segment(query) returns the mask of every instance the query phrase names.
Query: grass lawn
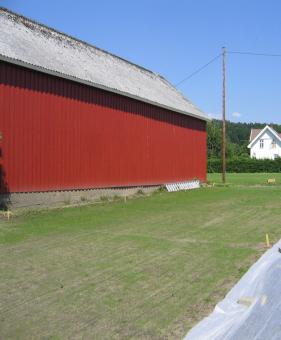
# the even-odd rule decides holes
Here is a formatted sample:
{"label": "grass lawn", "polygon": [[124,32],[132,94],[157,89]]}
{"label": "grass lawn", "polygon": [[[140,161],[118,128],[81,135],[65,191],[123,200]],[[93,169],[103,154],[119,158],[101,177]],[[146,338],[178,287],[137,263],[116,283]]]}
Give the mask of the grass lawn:
{"label": "grass lawn", "polygon": [[[230,184],[239,185],[267,185],[267,179],[275,178],[276,182],[276,185],[281,185],[281,173],[250,173],[252,174],[246,173],[227,173],[226,176],[226,183]],[[215,183],[220,183],[222,182],[221,178],[221,174],[217,173],[210,173],[212,174],[208,174],[208,180]]]}
{"label": "grass lawn", "polygon": [[[148,197],[142,197],[124,202],[106,202],[94,205],[37,212],[21,213],[8,222],[2,218],[0,225],[0,339],[33,339],[37,338],[56,339],[122,339],[131,338],[154,339],[180,339],[198,321],[209,312],[264,250],[265,232],[269,233],[272,243],[280,239],[281,213],[281,191],[279,186],[233,186],[226,187],[215,187],[176,193],[158,192]],[[242,183],[252,183],[251,174],[243,176]]]}

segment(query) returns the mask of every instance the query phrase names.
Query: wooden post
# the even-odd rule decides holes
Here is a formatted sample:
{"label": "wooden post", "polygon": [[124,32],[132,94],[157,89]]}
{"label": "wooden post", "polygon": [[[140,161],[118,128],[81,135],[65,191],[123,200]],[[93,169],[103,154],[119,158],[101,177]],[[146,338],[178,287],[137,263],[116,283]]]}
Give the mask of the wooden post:
{"label": "wooden post", "polygon": [[222,49],[222,101],[222,182],[225,183],[226,177],[226,123],[225,118],[226,120],[226,50],[224,46]]}

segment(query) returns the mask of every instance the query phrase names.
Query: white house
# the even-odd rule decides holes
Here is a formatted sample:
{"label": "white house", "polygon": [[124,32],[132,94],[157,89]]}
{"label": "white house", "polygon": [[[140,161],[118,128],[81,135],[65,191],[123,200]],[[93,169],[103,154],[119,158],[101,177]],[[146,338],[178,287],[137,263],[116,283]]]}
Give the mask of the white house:
{"label": "white house", "polygon": [[251,129],[250,140],[250,144],[247,146],[250,150],[250,154],[251,158],[262,159],[274,159],[281,156],[281,134],[276,132],[272,127],[267,125],[262,129]]}

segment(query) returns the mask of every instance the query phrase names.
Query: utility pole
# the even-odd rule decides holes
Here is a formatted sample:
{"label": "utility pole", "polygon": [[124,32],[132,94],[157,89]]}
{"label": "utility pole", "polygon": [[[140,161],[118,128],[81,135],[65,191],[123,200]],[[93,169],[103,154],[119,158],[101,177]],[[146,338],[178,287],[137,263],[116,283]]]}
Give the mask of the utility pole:
{"label": "utility pole", "polygon": [[225,122],[226,114],[226,50],[224,46],[222,49],[222,88],[222,138],[222,182],[225,183],[226,177],[226,120]]}

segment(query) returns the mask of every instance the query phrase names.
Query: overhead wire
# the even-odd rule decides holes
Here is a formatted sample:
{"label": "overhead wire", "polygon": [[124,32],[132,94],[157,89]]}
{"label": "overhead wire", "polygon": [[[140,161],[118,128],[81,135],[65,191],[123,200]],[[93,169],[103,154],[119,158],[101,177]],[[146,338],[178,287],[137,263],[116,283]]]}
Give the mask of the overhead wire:
{"label": "overhead wire", "polygon": [[177,87],[181,84],[197,74],[198,73],[204,69],[219,58],[221,56],[221,52],[220,54],[213,58],[208,62],[190,74],[180,81],[173,86]]}
{"label": "overhead wire", "polygon": [[246,55],[259,56],[276,57],[281,57],[281,54],[277,54],[261,53],[250,52],[236,51],[226,51],[227,54],[237,54]]}
{"label": "overhead wire", "polygon": [[[197,74],[203,70],[208,66],[214,62],[220,57],[221,57],[222,53],[219,54],[213,58],[208,62],[191,73],[184,78],[180,81],[177,83],[173,85],[176,87],[177,87]],[[230,51],[226,50],[226,54],[236,54],[245,55],[256,56],[275,57],[281,57],[281,54],[260,53],[245,51]]]}

